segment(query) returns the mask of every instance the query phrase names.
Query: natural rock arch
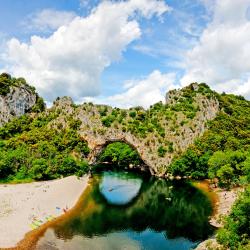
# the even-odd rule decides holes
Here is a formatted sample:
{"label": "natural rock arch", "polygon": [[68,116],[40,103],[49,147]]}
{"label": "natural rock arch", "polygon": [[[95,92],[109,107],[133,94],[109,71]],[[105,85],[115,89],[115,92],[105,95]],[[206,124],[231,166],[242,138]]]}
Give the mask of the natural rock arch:
{"label": "natural rock arch", "polygon": [[88,162],[93,165],[98,162],[98,158],[108,145],[117,142],[122,142],[128,145],[137,152],[142,162],[142,165],[139,167],[145,170],[152,172],[150,173],[153,174],[152,169],[150,168],[142,157],[135,144],[132,143],[124,138],[111,138],[109,139],[108,139],[99,144],[95,145],[91,150],[90,154],[88,156]]}
{"label": "natural rock arch", "polygon": [[[204,133],[207,127],[207,121],[214,119],[220,109],[219,102],[215,94],[206,87],[200,85],[201,90],[195,85],[191,85],[181,90],[174,90],[168,93],[165,106],[164,104],[155,105],[158,111],[161,107],[165,108],[165,111],[152,114],[147,113],[148,118],[147,122],[152,123],[156,121],[162,130],[153,129],[149,129],[142,135],[133,131],[129,127],[134,118],[130,113],[135,113],[141,119],[145,119],[141,115],[146,113],[147,111],[136,108],[119,110],[119,115],[126,113],[119,122],[116,116],[118,109],[103,105],[94,105],[91,103],[87,103],[77,106],[73,102],[71,98],[64,97],[56,101],[52,109],[61,115],[51,123],[51,126],[55,126],[60,123],[67,128],[67,121],[74,120],[80,121],[81,125],[77,130],[82,140],[86,141],[90,149],[90,153],[88,159],[91,165],[95,162],[97,157],[106,145],[112,142],[121,141],[126,143],[136,149],[142,161],[146,164],[153,175],[161,176],[165,176],[168,168],[174,158],[180,156],[196,139]],[[186,108],[187,102],[195,104],[191,107],[195,110],[189,117],[190,107]],[[178,109],[178,105],[184,101],[182,109]],[[111,122],[110,117],[113,119]]]}

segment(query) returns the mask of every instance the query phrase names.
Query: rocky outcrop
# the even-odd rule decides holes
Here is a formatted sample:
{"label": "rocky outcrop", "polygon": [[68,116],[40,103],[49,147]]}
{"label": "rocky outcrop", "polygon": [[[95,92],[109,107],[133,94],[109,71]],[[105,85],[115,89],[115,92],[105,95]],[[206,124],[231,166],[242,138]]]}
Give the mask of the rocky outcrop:
{"label": "rocky outcrop", "polygon": [[10,89],[9,93],[5,95],[0,95],[0,127],[15,117],[18,117],[24,114],[32,108],[36,103],[37,97],[36,93],[29,88],[25,85],[20,85],[22,86],[11,86]]}
{"label": "rocky outcrop", "polygon": [[[207,121],[215,118],[219,108],[219,103],[215,95],[211,94],[207,95],[200,91],[198,85],[190,85],[188,90],[192,95],[192,101],[196,110],[194,118],[187,119],[187,112],[176,110],[172,107],[185,99],[187,94],[187,90],[178,90],[172,91],[167,96],[166,104],[163,108],[167,107],[166,110],[155,114],[151,117],[150,111],[139,110],[136,114],[141,113],[150,116],[149,122],[157,122],[162,128],[163,132],[160,136],[156,130],[147,131],[143,136],[132,132],[129,128],[134,118],[130,117],[131,110],[119,110],[119,114],[124,113],[124,117],[118,121],[116,119],[110,126],[105,126],[101,110],[106,109],[106,117],[112,116],[112,113],[117,110],[110,107],[102,105],[84,104],[76,107],[70,98],[65,97],[56,101],[52,108],[53,112],[58,113],[58,117],[50,123],[50,126],[61,128],[69,126],[71,120],[77,120],[81,122],[81,126],[77,130],[83,140],[86,140],[91,151],[88,159],[90,163],[95,163],[103,149],[110,143],[117,141],[125,142],[135,149],[136,149],[144,163],[148,166],[151,173],[158,176],[164,176],[174,157],[179,155],[183,152],[193,143],[195,139],[203,134],[206,128]],[[159,156],[159,147],[166,147],[170,144],[172,150],[166,150],[164,155]],[[166,113],[171,114],[170,119]],[[113,117],[117,118],[117,114]]]}

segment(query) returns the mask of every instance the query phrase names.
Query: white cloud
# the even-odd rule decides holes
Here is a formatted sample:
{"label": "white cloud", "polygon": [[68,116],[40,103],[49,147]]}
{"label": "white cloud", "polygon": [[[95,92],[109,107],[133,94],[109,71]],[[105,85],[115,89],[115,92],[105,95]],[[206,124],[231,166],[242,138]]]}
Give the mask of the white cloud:
{"label": "white cloud", "polygon": [[236,92],[235,93],[239,95],[243,95],[244,96],[250,100],[250,77],[246,82],[238,87]]}
{"label": "white cloud", "polygon": [[186,66],[186,74],[181,80],[182,86],[194,81],[206,82],[218,91],[223,91],[240,94],[243,94],[250,99],[249,89],[250,79],[250,23],[247,14],[248,9],[250,5],[250,0],[239,0],[235,1],[227,0],[217,0],[211,5],[213,8],[213,20],[204,31],[200,38],[199,44],[187,53]]}
{"label": "white cloud", "polygon": [[31,30],[40,31],[44,32],[51,31],[58,29],[60,26],[69,24],[76,16],[77,15],[73,12],[67,11],[61,11],[50,9],[44,9],[40,11],[27,17],[27,18],[23,23],[26,29],[27,28]]}
{"label": "white cloud", "polygon": [[84,101],[91,101],[96,103],[105,104],[109,105],[123,108],[127,108],[137,106],[141,106],[147,109],[151,105],[160,101],[165,101],[165,95],[168,90],[178,87],[174,85],[175,79],[175,74],[170,73],[168,74],[163,74],[157,70],[156,70],[147,76],[141,79],[135,79],[124,82],[123,86],[125,91],[122,93],[111,96],[104,98],[105,97],[97,98],[84,98]]}
{"label": "white cloud", "polygon": [[170,9],[162,0],[130,0],[115,2],[105,1],[100,4],[86,17],[76,17],[69,23],[60,27],[50,36],[46,38],[38,36],[32,36],[29,43],[21,42],[14,38],[7,43],[8,49],[2,56],[5,61],[5,68],[10,72],[16,76],[22,76],[35,85],[41,95],[49,101],[53,100],[56,96],[65,95],[70,95],[76,100],[85,96],[94,96],[98,94],[100,90],[99,81],[100,76],[105,68],[115,61],[121,59],[122,53],[131,42],[139,38],[141,33],[137,17],[151,18],[153,15],[159,17]]}

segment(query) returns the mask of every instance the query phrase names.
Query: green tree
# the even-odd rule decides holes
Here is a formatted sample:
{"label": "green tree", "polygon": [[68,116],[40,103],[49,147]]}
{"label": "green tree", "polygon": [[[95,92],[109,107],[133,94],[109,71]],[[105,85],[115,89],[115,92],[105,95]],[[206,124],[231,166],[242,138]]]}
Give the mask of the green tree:
{"label": "green tree", "polygon": [[99,157],[99,162],[109,162],[120,167],[130,166],[129,165],[129,164],[138,165],[142,162],[141,161],[140,157],[136,151],[127,144],[122,142],[115,142],[110,144],[109,144],[103,151]]}
{"label": "green tree", "polygon": [[231,166],[231,164],[227,164],[222,166],[218,169],[216,174],[220,181],[220,183],[228,187],[234,178],[235,174],[234,176],[234,170]]}
{"label": "green tree", "polygon": [[48,166],[47,163],[46,159],[42,158],[38,159],[33,160],[31,170],[30,168],[29,173],[31,177],[32,178],[36,180],[41,180],[46,179],[46,171]]}

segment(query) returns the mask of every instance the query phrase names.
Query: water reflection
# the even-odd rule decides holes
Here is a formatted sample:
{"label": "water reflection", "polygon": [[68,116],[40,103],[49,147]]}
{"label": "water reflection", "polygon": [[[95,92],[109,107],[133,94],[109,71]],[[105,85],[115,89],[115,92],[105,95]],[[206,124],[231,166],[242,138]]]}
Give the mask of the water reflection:
{"label": "water reflection", "polygon": [[142,183],[142,179],[130,173],[126,172],[124,172],[122,176],[119,172],[105,172],[103,175],[99,184],[99,189],[102,194],[106,199],[109,204],[120,205],[124,205],[128,203],[135,198],[138,194],[140,190]]}
{"label": "water reflection", "polygon": [[159,249],[189,249],[196,246],[198,242],[206,238],[212,233],[212,229],[208,222],[208,218],[212,211],[211,203],[207,197],[200,190],[185,182],[168,182],[162,179],[148,178],[143,179],[138,175],[135,174],[107,172],[103,174],[95,174],[92,179],[91,183],[83,195],[82,200],[78,207],[69,218],[55,225],[47,231],[44,237],[40,239],[37,249],[41,249],[51,247],[51,249]]}

